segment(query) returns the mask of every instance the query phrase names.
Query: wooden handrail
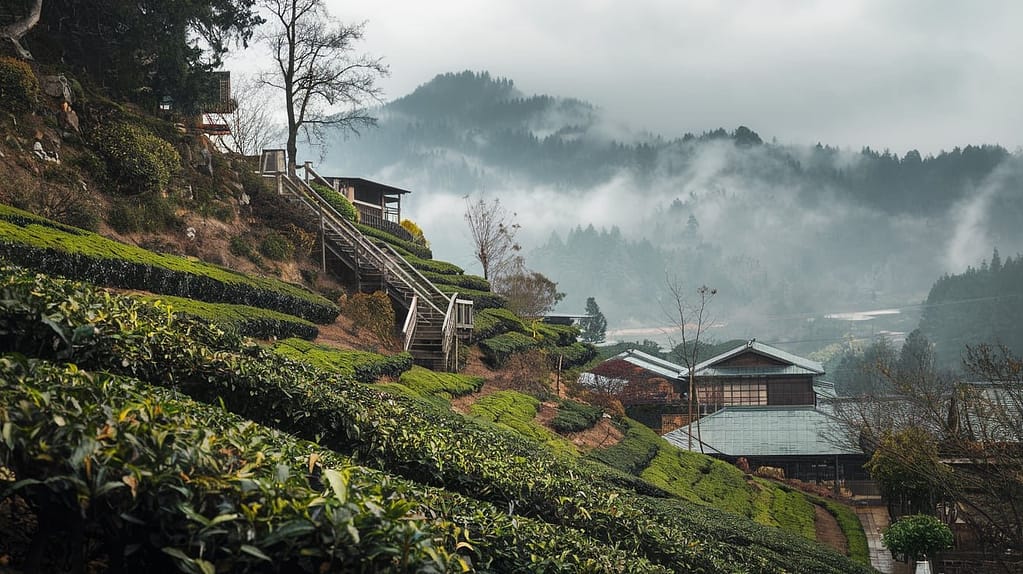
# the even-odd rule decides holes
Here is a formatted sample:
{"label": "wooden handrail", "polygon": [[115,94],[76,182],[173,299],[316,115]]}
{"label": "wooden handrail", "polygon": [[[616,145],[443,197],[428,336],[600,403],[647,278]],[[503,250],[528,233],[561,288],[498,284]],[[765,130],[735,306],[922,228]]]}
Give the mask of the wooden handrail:
{"label": "wooden handrail", "polygon": [[415,332],[417,322],[416,319],[418,311],[418,295],[414,295],[410,304],[408,312],[402,331],[405,336],[404,345],[404,350],[408,351],[411,347]]}

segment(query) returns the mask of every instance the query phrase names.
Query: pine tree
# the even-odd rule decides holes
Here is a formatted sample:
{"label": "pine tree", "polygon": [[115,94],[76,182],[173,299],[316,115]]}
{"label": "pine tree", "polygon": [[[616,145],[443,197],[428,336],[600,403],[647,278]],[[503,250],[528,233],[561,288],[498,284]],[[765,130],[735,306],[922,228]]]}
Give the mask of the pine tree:
{"label": "pine tree", "polygon": [[593,297],[588,297],[586,304],[586,311],[587,317],[581,320],[581,337],[584,342],[595,343],[603,343],[606,339],[606,334],[607,322],[598,305]]}

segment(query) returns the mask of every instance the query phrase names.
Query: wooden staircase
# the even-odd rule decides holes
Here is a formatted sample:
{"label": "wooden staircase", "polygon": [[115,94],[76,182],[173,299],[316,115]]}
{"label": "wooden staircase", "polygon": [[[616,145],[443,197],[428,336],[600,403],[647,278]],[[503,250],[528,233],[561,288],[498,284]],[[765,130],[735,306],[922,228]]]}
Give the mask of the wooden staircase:
{"label": "wooden staircase", "polygon": [[457,337],[472,329],[472,301],[457,299],[457,294],[448,295],[442,292],[388,244],[373,241],[339,213],[308,184],[311,180],[330,185],[306,164],[304,179],[279,171],[262,171],[264,177],[275,179],[278,193],[300,203],[318,215],[321,226],[322,263],[324,271],[340,271],[338,265],[352,272],[359,290],[365,292],[384,291],[405,311],[402,332],[404,348],[411,353],[416,364],[438,371],[454,371],[457,366]]}

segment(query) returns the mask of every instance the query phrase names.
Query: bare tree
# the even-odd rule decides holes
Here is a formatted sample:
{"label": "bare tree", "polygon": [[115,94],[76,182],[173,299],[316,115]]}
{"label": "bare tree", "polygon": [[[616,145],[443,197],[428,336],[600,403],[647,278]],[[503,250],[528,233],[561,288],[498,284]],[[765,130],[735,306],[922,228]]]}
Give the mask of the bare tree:
{"label": "bare tree", "polygon": [[[690,427],[694,421],[694,413],[698,440],[701,452],[703,452],[702,436],[700,432],[699,411],[699,399],[695,381],[695,369],[699,361],[701,340],[705,331],[712,323],[707,307],[712,298],[717,294],[717,290],[704,285],[696,289],[696,300],[691,300],[679,278],[670,278],[666,280],[671,298],[670,303],[671,307],[665,311],[681,341],[671,340],[672,346],[679,348],[682,361],[687,370],[688,387],[687,406],[687,415]],[[689,450],[692,450],[693,436],[689,431]]]}
{"label": "bare tree", "polygon": [[488,280],[498,279],[513,269],[522,259],[517,255],[521,248],[514,238],[521,226],[514,221],[515,213],[510,213],[500,202],[499,197],[490,202],[481,197],[475,199],[465,196],[466,208],[464,216],[469,226],[475,249],[474,255],[482,266],[484,278]]}
{"label": "bare tree", "polygon": [[219,138],[218,143],[226,150],[243,155],[255,155],[278,139],[284,128],[275,118],[273,111],[273,101],[265,84],[257,78],[242,78],[234,92],[237,106],[234,112],[229,114],[216,114],[220,122],[230,127],[230,134]]}
{"label": "bare tree", "polygon": [[948,523],[963,524],[974,530],[975,537],[996,561],[1009,563],[1014,569],[1023,565],[1023,386],[1023,361],[1004,348],[983,345],[966,349],[964,363],[970,382],[957,381],[950,374],[938,372],[925,358],[918,368],[879,367],[887,381],[880,392],[838,400],[832,406],[833,413],[845,428],[844,444],[856,444],[872,457],[867,466],[884,491],[894,514],[919,512],[934,513]]}
{"label": "bare tree", "polygon": [[26,59],[32,59],[30,52],[21,45],[20,39],[39,22],[41,14],[43,2],[42,0],[34,0],[27,14],[21,19],[1,27],[0,28],[0,38],[5,38],[11,41],[19,54]]}
{"label": "bare tree", "polygon": [[358,133],[360,128],[373,125],[377,122],[364,107],[371,102],[379,102],[382,91],[375,82],[389,72],[380,59],[355,53],[355,43],[363,38],[364,23],[349,26],[336,21],[328,14],[323,0],[260,0],[260,5],[267,11],[270,30],[262,37],[271,48],[275,69],[262,75],[260,80],[265,84],[283,91],[287,116],[287,139],[288,169],[293,175],[296,167],[297,144],[300,131],[305,141],[322,143],[326,135],[325,129],[331,127]]}

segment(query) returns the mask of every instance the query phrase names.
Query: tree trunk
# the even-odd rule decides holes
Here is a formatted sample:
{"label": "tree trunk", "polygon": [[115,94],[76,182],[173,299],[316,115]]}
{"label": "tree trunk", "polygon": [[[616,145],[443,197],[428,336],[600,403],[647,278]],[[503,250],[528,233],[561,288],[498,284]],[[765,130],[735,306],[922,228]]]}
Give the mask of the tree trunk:
{"label": "tree trunk", "polygon": [[0,28],[0,37],[5,37],[10,39],[21,56],[26,59],[32,59],[31,54],[20,44],[19,40],[32,28],[38,23],[40,19],[43,0],[35,0],[29,14],[24,19],[12,23]]}

